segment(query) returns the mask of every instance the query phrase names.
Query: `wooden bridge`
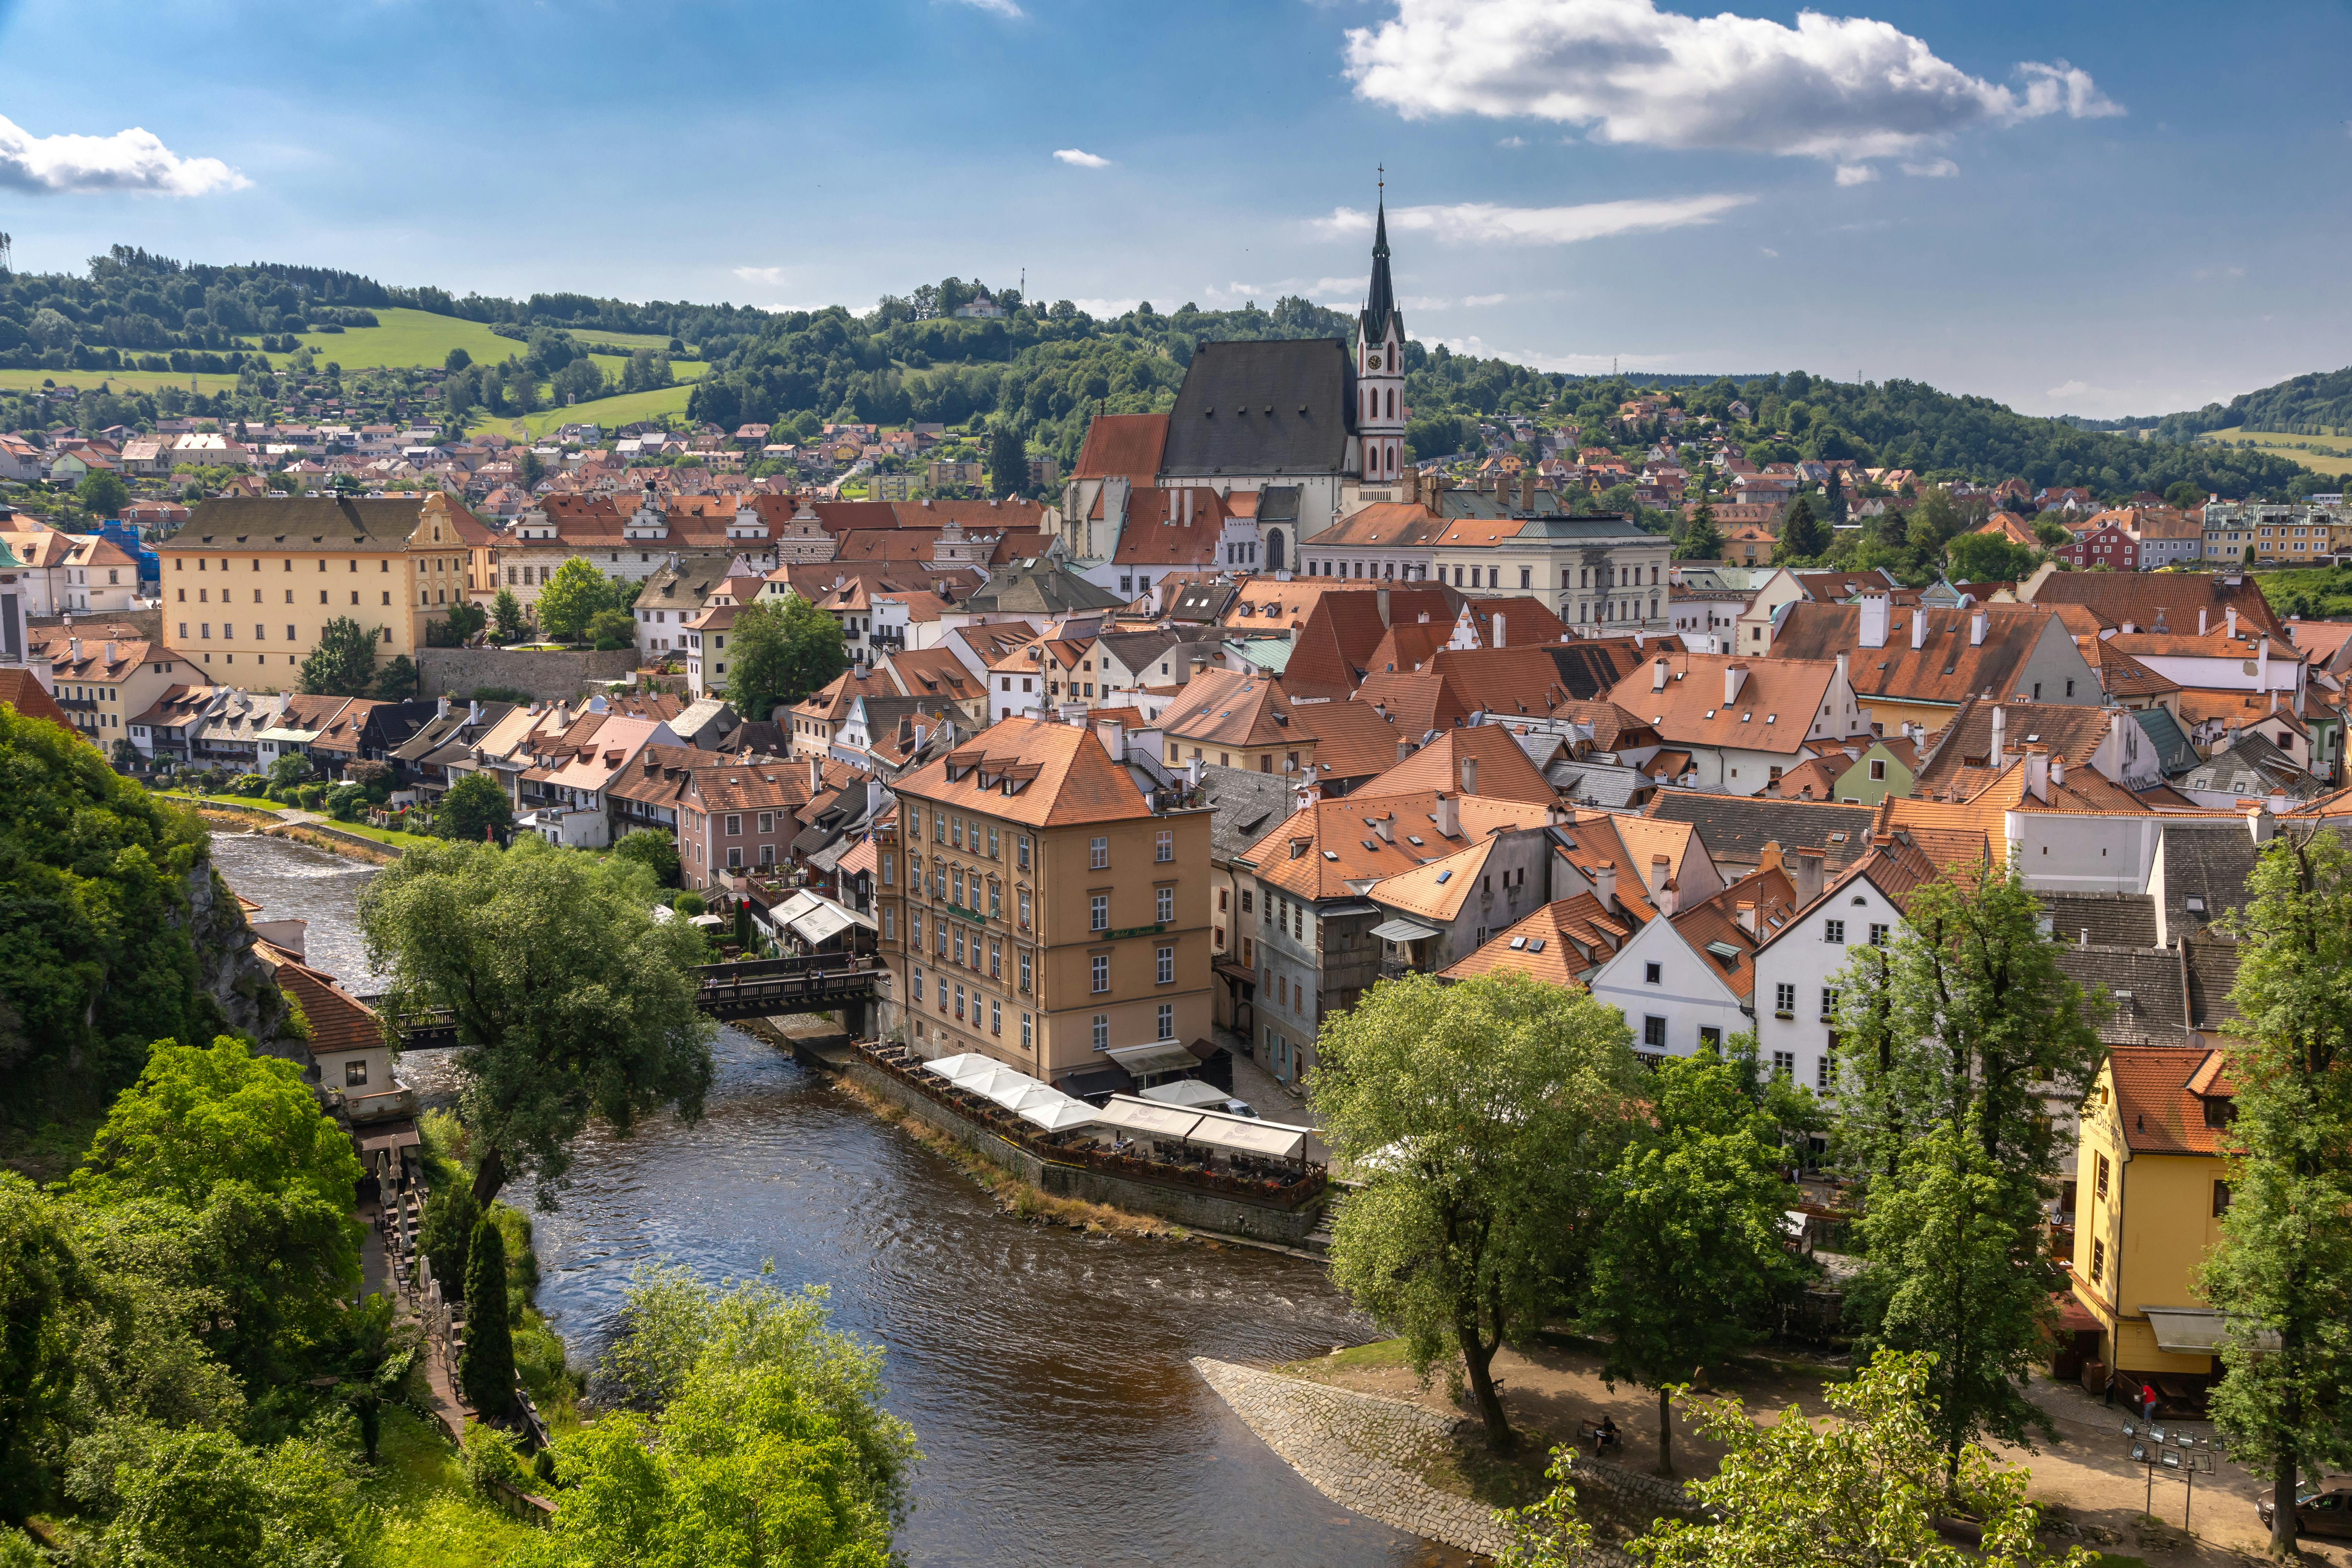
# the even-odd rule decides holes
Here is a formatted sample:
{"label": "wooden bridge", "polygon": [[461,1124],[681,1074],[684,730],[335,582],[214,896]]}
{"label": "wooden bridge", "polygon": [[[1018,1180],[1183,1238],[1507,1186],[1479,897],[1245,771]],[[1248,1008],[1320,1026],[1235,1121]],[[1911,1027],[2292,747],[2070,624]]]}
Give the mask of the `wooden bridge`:
{"label": "wooden bridge", "polygon": [[[874,998],[877,967],[875,959],[833,954],[756,960],[701,966],[693,972],[698,978],[698,1007],[706,1014],[722,1020],[824,1012],[840,1013],[854,1033]],[[402,1031],[402,1049],[446,1048],[458,1044],[454,1017],[446,1008],[411,1015]],[[372,1007],[381,1007],[381,996],[368,995],[359,999]]]}

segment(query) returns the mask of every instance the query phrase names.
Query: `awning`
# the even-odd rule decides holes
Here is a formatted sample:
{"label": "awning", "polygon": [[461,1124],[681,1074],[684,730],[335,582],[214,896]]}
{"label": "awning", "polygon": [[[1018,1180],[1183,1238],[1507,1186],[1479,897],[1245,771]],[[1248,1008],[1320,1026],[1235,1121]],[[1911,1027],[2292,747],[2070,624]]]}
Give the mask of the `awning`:
{"label": "awning", "polygon": [[957,1088],[982,1097],[995,1100],[1000,1092],[1035,1083],[1029,1076],[1006,1068],[999,1067],[994,1069],[971,1075],[954,1081]]}
{"label": "awning", "polygon": [[1192,1071],[1200,1068],[1201,1060],[1187,1047],[1170,1040],[1142,1045],[1111,1048],[1104,1053],[1131,1075]]}
{"label": "awning", "polygon": [[993,1058],[980,1053],[966,1053],[920,1063],[923,1070],[954,1082],[1003,1065]]}
{"label": "awning", "polygon": [[1186,1141],[1272,1159],[1295,1160],[1302,1157],[1307,1133],[1304,1129],[1249,1119],[1206,1113]]}
{"label": "awning", "polygon": [[1195,1079],[1178,1079],[1147,1088],[1139,1091],[1141,1097],[1159,1103],[1189,1108],[1223,1105],[1230,1096],[1213,1085]]}
{"label": "awning", "polygon": [[1441,935],[1441,931],[1408,917],[1396,916],[1372,928],[1370,935],[1383,941],[1400,942],[1422,941]]}
{"label": "awning", "polygon": [[1160,1105],[1118,1094],[1097,1113],[1096,1120],[1100,1123],[1148,1136],[1182,1140],[1202,1119],[1199,1112]]}
{"label": "awning", "polygon": [[400,1149],[419,1146],[422,1141],[414,1121],[404,1120],[383,1123],[363,1133],[355,1134],[355,1141],[361,1152],[394,1152]]}
{"label": "awning", "polygon": [[2072,1332],[2102,1331],[2105,1326],[2097,1316],[2081,1299],[2070,1289],[2053,1293],[2052,1301],[2058,1313],[2058,1326],[2061,1331]]}
{"label": "awning", "polygon": [[[2139,1310],[2148,1321],[2159,1350],[2167,1353],[2190,1355],[2216,1355],[2228,1325],[2224,1314],[2208,1308],[2143,1307]],[[2276,1350],[2280,1342],[2275,1331],[2260,1331],[2253,1337],[2254,1349]]]}
{"label": "awning", "polygon": [[1026,1106],[1019,1112],[1024,1118],[1049,1131],[1056,1131],[1093,1122],[1099,1119],[1091,1106],[1056,1092],[1055,1104]]}

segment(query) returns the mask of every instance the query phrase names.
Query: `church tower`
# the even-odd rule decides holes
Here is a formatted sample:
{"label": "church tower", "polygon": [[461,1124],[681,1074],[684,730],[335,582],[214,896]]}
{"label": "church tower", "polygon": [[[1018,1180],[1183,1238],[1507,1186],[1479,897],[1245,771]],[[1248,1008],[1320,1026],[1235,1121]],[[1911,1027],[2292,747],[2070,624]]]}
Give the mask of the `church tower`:
{"label": "church tower", "polygon": [[1405,333],[1391,279],[1390,249],[1386,233],[1383,187],[1377,221],[1368,299],[1360,318],[1356,368],[1358,389],[1357,424],[1360,439],[1361,480],[1367,484],[1396,483],[1402,474],[1405,415],[1402,351]]}

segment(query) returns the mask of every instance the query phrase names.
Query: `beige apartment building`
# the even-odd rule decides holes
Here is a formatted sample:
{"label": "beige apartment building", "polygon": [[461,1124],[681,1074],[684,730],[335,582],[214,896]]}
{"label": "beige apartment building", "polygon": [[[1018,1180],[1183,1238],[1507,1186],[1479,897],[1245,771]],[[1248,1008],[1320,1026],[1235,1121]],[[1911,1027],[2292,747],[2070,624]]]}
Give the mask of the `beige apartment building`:
{"label": "beige apartment building", "polygon": [[435,494],[381,498],[221,499],[204,501],[179,532],[160,543],[164,638],[211,681],[264,692],[293,688],[300,661],[310,654],[329,620],[349,616],[375,639],[379,665],[425,646],[426,626],[465,599],[487,568],[476,561],[486,530],[453,497]]}
{"label": "beige apartment building", "polygon": [[50,666],[54,699],[69,718],[101,751],[110,752],[113,742],[130,738],[129,724],[174,686],[205,684],[201,671],[166,647],[143,640],[109,638],[103,626],[92,628],[98,635],[84,637],[61,628],[42,628],[30,639],[32,654]]}
{"label": "beige apartment building", "polygon": [[1002,721],[964,747],[898,781],[899,822],[878,836],[877,920],[892,984],[882,1021],[925,1058],[980,1051],[1051,1083],[1108,1066],[1110,1048],[1167,1041],[1184,1045],[1211,1034],[1210,812],[1151,791],[1150,776],[1112,756],[1093,730],[1026,717]]}

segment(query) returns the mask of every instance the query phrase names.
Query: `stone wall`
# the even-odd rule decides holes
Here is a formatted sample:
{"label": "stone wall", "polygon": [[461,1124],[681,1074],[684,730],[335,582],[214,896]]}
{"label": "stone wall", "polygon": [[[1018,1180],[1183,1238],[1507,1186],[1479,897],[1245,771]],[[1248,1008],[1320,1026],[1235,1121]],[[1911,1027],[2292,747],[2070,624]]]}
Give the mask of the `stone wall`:
{"label": "stone wall", "polygon": [[1308,1201],[1292,1212],[1260,1206],[1212,1192],[1136,1181],[1092,1168],[1050,1162],[973,1122],[865,1061],[852,1061],[845,1070],[847,1077],[950,1134],[964,1146],[1048,1194],[1161,1217],[1195,1229],[1294,1247],[1301,1246],[1315,1227],[1322,1205]]}
{"label": "stone wall", "polygon": [[461,697],[485,686],[520,690],[538,699],[562,700],[588,694],[592,682],[620,679],[635,669],[639,658],[634,647],[609,651],[523,651],[488,647],[425,647],[415,652],[423,696],[447,694]]}

